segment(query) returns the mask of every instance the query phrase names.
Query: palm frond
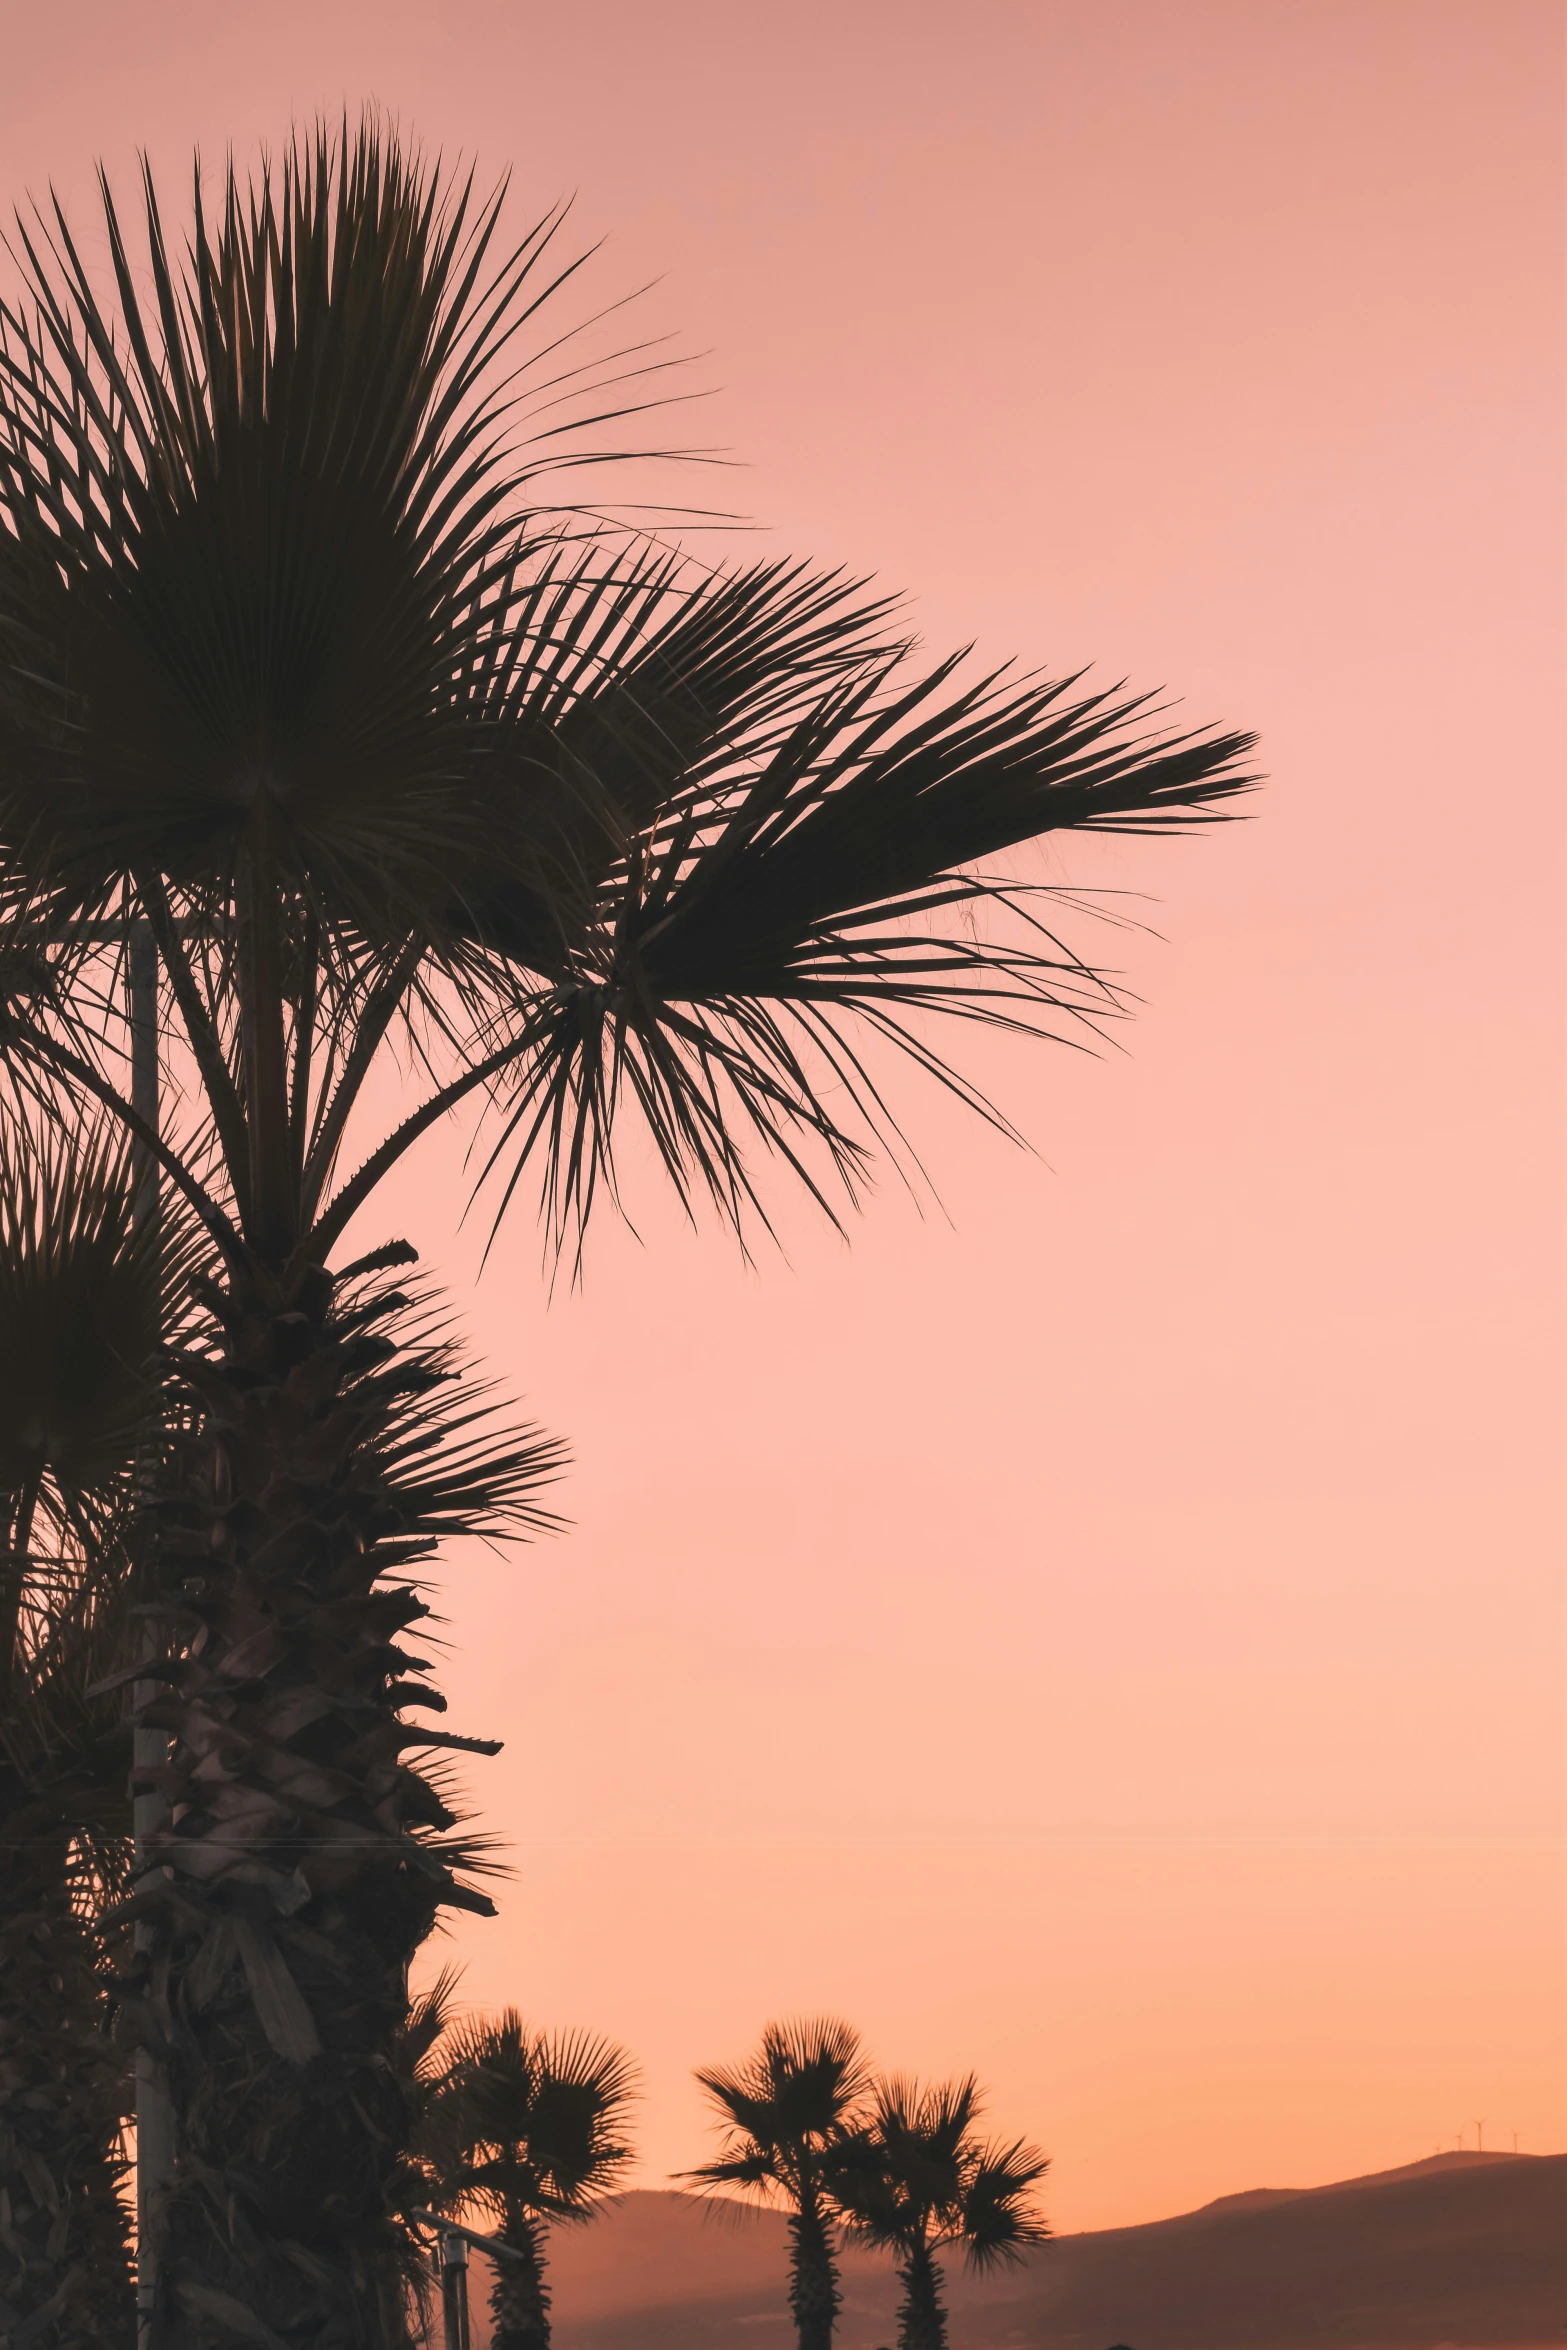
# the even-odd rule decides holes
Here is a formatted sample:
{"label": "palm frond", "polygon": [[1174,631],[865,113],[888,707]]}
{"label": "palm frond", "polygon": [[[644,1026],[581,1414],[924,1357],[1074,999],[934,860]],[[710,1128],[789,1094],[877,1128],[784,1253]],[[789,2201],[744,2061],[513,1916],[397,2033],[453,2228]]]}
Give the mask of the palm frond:
{"label": "palm frond", "polygon": [[1016,2262],[1027,2249],[1049,2240],[1051,2228],[1029,2200],[1051,2166],[1038,2149],[1020,2140],[1006,2145],[981,2149],[965,2188],[961,2215],[956,2231],[970,2266],[979,2271]]}
{"label": "palm frond", "polygon": [[413,1251],[401,1243],[395,1251],[380,1252],[369,1273],[348,1272],[339,1278],[335,1301],[339,1325],[353,1335],[355,1403],[375,1432],[362,1464],[396,1510],[399,1530],[396,1564],[405,1568],[456,1537],[499,1541],[557,1530],[562,1522],[538,1497],[562,1474],[569,1456],[563,1442],[513,1420],[494,1383],[478,1377],[446,1310],[427,1285],[399,1286],[380,1277],[387,1254],[412,1259]]}
{"label": "palm frond", "polygon": [[984,861],[1055,832],[1160,833],[1212,820],[1251,785],[1246,734],[1169,731],[1150,697],[1084,690],[1081,678],[958,681],[956,659],[910,675],[905,647],[887,637],[890,607],[853,584],[779,565],[693,582],[667,567],[597,578],[580,568],[562,573],[551,605],[542,581],[501,695],[492,850],[453,917],[516,972],[514,1009],[496,1025],[518,1043],[485,1173],[501,1177],[503,1210],[530,1156],[541,1153],[553,1225],[583,1224],[600,1187],[615,1188],[614,1120],[623,1106],[638,1113],[683,1201],[705,1192],[733,1222],[760,1212],[752,1156],[782,1157],[832,1211],[817,1168],[852,1197],[862,1182],[868,1145],[902,1142],[855,1030],[893,1045],[998,1125],[1006,1123],[924,1035],[930,1014],[1085,1041],[1126,1006],[1122,990],[1055,933],[1050,904],[1082,912],[1081,898],[990,874]]}
{"label": "palm frond", "polygon": [[[61,210],[17,229],[30,304],[0,307],[0,832],[22,869],[83,906],[146,871],[202,896],[232,880],[259,793],[277,803],[282,872],[337,922],[394,933],[483,848],[472,785],[484,731],[466,680],[505,619],[529,547],[559,544],[562,504],[549,485],[565,468],[642,452],[597,441],[607,422],[592,366],[574,382],[546,320],[582,259],[557,260],[564,215],[556,209],[511,244],[500,235],[504,188],[481,200],[470,176],[450,183],[368,118],[356,136],[319,131],[243,186],[231,168],[212,212],[197,172],[186,254],[172,250],[152,175],[143,174],[144,269],[105,181],[101,192],[114,290],[101,295]],[[653,403],[645,393],[611,405],[629,417]]]}
{"label": "palm frond", "polygon": [[624,2129],[638,2090],[638,2070],[624,2051],[600,2037],[578,2032],[554,2037],[532,2029],[514,2008],[493,2017],[473,2017],[453,2028],[443,2050],[444,2070],[423,2126],[420,2149],[437,2179],[443,2204],[452,2209],[468,2202],[507,2221],[524,2211],[562,2223],[586,2219],[619,2184],[633,2156]]}
{"label": "palm frond", "polygon": [[779,2184],[777,2157],[771,2149],[757,2146],[750,2152],[721,2159],[680,2172],[677,2176],[704,2190],[736,2188],[748,2193],[770,2190]]}
{"label": "palm frond", "polygon": [[981,2143],[974,2131],[984,2100],[976,2079],[972,2074],[931,2088],[902,2076],[878,2084],[871,2116],[843,2142],[832,2175],[832,2194],[849,2233],[863,2244],[922,2259],[943,2246],[957,2247],[976,2270],[1015,2260],[1030,2246],[1047,2240],[1049,2230],[1031,2197],[1050,2166],[1038,2149],[1021,2141],[1003,2145]]}
{"label": "palm frond", "polygon": [[108,1609],[134,1573],[129,1528],[136,1468],[151,1461],[166,1403],[160,1345],[190,1324],[190,1284],[205,1255],[199,1234],[174,1205],[156,1219],[138,1215],[130,1148],[110,1126],[46,1125],[41,1133],[0,1121],[0,1515],[7,1537],[3,1569],[3,1669],[27,1671],[33,1709],[59,1701],[71,1679],[64,1660],[93,1658],[95,1675],[110,1670],[109,1641],[130,1636],[124,1623],[111,1632]]}
{"label": "palm frond", "polygon": [[705,2193],[735,2187],[763,2202],[796,2200],[805,2174],[857,2123],[859,2105],[870,2085],[870,2070],[858,2032],[837,2018],[770,2021],[754,2054],[736,2067],[699,2067],[695,2076],[724,2133],[718,2159],[677,2175]]}
{"label": "palm frond", "polygon": [[428,2085],[438,2078],[441,2046],[456,2022],[456,2005],[462,1970],[454,1965],[444,1966],[424,1991],[411,1999],[408,2014],[398,2040],[397,2069],[405,2087]]}

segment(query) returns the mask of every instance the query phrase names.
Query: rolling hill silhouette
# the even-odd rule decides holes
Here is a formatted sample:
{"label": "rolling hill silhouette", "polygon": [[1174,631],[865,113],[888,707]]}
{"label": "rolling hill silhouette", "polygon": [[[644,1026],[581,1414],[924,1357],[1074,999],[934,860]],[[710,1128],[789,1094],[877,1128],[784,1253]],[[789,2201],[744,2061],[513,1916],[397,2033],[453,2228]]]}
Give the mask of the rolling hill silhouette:
{"label": "rolling hill silhouette", "polygon": [[[1162,2222],[1060,2238],[1017,2269],[979,2280],[954,2267],[947,2280],[955,2350],[1369,2350],[1560,2350],[1567,2339],[1567,2158],[1469,2154],[1443,2155],[1400,2169],[1312,2190],[1254,2190]],[[783,2218],[664,2192],[632,2193],[588,2230],[555,2233],[549,2252],[556,2350],[793,2350],[784,2298],[786,2244]],[[894,2340],[895,2283],[884,2259],[846,2254],[838,2350],[873,2350]],[[487,2265],[474,2264],[475,2344],[482,2342]]]}

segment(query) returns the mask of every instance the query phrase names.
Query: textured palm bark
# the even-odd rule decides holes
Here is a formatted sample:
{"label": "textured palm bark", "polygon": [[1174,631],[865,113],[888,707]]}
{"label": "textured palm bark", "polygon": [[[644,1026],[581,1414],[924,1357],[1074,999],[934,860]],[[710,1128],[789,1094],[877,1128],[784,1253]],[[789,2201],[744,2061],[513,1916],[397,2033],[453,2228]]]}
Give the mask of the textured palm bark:
{"label": "textured palm bark", "polygon": [[947,2314],[941,2298],[942,2272],[928,2245],[922,2242],[912,2246],[896,2263],[903,2290],[899,2308],[898,2350],[947,2350]]}
{"label": "textured palm bark", "polygon": [[489,2299],[492,2319],[492,2350],[548,2350],[551,2334],[549,2317],[550,2293],[544,2281],[544,2261],[538,2225],[527,2214],[513,2214],[501,2232],[503,2241],[522,2257],[512,2260],[496,2260]]}
{"label": "textured palm bark", "polygon": [[131,2350],[136,2333],[127,2212],[120,2190],[126,2167],[118,2146],[126,2102],[125,2067],[109,2039],[94,1947],[68,1896],[69,1826],[12,1765],[0,1763],[0,2340],[25,2340],[29,2350]]}
{"label": "textured palm bark", "polygon": [[788,2223],[791,2246],[790,2308],[796,2325],[799,2350],[831,2350],[833,2332],[841,2300],[829,2226],[816,2199],[808,2197],[791,2213]]}
{"label": "textured palm bark", "polygon": [[376,1444],[399,1397],[422,1380],[370,1326],[399,1299],[341,1314],[330,1275],[314,1267],[287,1288],[260,1275],[205,1294],[223,1333],[217,1357],[179,1359],[199,1433],[183,1442],[159,1517],[164,1588],[180,1587],[167,1689],[140,1716],[170,1734],[170,1761],[158,1779],[171,1809],[131,1909],[152,1924],[151,1948],[124,1994],[168,2071],[176,2138],[174,2181],[157,2229],[162,2255],[154,2350],[237,2350],[241,2343],[329,2350],[391,2350],[405,2341],[397,2204],[409,2116],[390,2058],[406,2009],[407,1968],[442,1904],[492,1907],[454,1882],[428,1840],[452,1819],[404,1751],[431,1738],[403,1720],[408,1705],[442,1706],[399,1638],[427,1610],[405,1577],[427,1550],[378,1468]]}

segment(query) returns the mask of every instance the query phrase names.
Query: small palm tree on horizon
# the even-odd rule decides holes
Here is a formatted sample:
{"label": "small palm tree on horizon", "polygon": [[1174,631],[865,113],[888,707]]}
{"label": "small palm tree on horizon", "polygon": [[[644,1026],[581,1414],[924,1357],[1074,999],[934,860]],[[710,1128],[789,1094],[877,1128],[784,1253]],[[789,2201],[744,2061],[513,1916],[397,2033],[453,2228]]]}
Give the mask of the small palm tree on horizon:
{"label": "small palm tree on horizon", "polygon": [[450,2216],[473,2211],[488,2221],[513,2258],[496,2258],[490,2294],[492,2350],[549,2350],[551,2296],[546,2280],[546,2239],[551,2226],[585,2224],[612,2198],[634,2157],[625,2129],[637,2093],[635,2068],[626,2053],[606,2040],[580,2033],[553,2036],[530,2027],[515,2008],[455,2025],[440,2049],[423,2060],[431,2084],[415,2126],[415,2145],[432,2179],[432,2207]]}
{"label": "small palm tree on horizon", "polygon": [[724,2152],[712,2162],[680,2175],[710,2192],[731,2187],[753,2200],[786,2210],[790,2245],[789,2301],[800,2350],[830,2350],[841,2298],[835,2254],[837,2219],[833,2198],[834,2167],[858,2120],[872,2078],[859,2036],[852,2027],[833,2018],[767,2024],[757,2053],[735,2068],[705,2067],[695,2075],[724,2130]]}
{"label": "small palm tree on horizon", "polygon": [[892,2253],[901,2288],[897,2350],[949,2350],[940,2253],[954,2250],[976,2271],[1015,2261],[1050,2237],[1033,2197],[1049,2163],[1038,2149],[1021,2141],[1000,2145],[981,2141],[974,2129],[984,2102],[976,2079],[972,2075],[940,2087],[924,2088],[912,2080],[894,2079],[877,2086],[872,2115],[844,2148],[835,2173],[835,2201],[853,2241]]}

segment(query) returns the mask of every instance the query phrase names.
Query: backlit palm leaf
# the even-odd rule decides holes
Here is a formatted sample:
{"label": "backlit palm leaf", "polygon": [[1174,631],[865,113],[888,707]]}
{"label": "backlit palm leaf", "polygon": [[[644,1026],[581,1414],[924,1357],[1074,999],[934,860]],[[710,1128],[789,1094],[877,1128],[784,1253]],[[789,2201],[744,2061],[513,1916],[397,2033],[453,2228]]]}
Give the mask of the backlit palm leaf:
{"label": "backlit palm leaf", "polygon": [[450,191],[369,128],[357,141],[297,147],[246,193],[231,172],[211,220],[197,179],[192,245],[184,263],[170,252],[151,178],[144,188],[150,291],[143,296],[112,197],[103,189],[117,309],[102,304],[63,216],[22,232],[34,310],[6,309],[0,471],[11,532],[0,536],[0,630],[26,657],[13,668],[3,736],[13,756],[6,820],[14,840],[96,906],[111,876],[150,871],[203,894],[238,864],[259,793],[276,802],[279,871],[317,894],[333,918],[384,926],[428,905],[436,871],[473,838],[471,699],[453,683],[482,653],[550,471],[588,457],[584,403],[518,449],[518,386],[499,373],[509,347],[576,264],[555,264],[556,214],[509,248],[497,244],[500,196],[476,204],[470,180]]}
{"label": "backlit palm leaf", "polygon": [[187,1220],[172,1213],[151,1223],[136,1217],[129,1147],[113,1127],[101,1121],[96,1130],[46,1129],[40,1139],[0,1122],[0,1489],[9,1531],[4,1650],[26,1644],[58,1604],[54,1576],[37,1595],[30,1554],[35,1530],[50,1527],[55,1548],[118,1520],[128,1498],[133,1468],[161,1402],[160,1343],[190,1321],[189,1287],[203,1252]]}
{"label": "backlit palm leaf", "polygon": [[898,1138],[855,1030],[881,1035],[1002,1123],[927,1037],[924,1016],[938,1012],[1002,1026],[1079,1035],[1118,1008],[1117,991],[1048,925],[1050,896],[990,874],[985,861],[1052,832],[1160,833],[1209,819],[1248,785],[1246,736],[1162,731],[1147,699],[1083,691],[1079,679],[958,682],[955,661],[920,674],[887,635],[888,608],[843,582],[780,566],[702,581],[647,567],[639,602],[624,584],[577,581],[555,627],[583,639],[613,606],[610,638],[561,685],[548,661],[519,654],[505,700],[513,744],[496,755],[531,856],[492,856],[463,901],[472,932],[516,970],[518,1063],[491,1163],[511,1185],[540,1146],[556,1217],[585,1217],[600,1179],[613,1180],[612,1126],[622,1100],[639,1109],[683,1198],[704,1188],[732,1218],[757,1205],[749,1145],[783,1156],[805,1174],[814,1144],[853,1192],[868,1137]]}

